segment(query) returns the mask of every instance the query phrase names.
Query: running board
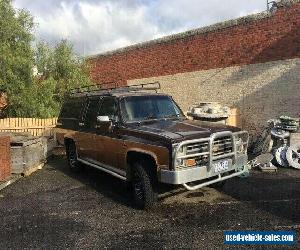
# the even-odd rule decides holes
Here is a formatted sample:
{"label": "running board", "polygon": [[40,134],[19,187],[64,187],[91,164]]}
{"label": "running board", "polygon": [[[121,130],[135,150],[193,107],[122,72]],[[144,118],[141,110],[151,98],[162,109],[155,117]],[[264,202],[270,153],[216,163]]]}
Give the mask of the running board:
{"label": "running board", "polygon": [[78,157],[78,161],[82,163],[92,167],[103,171],[122,180],[126,180],[126,177],[117,173],[113,172],[114,171],[109,170],[103,166],[103,167],[89,162],[81,159],[79,158]]}

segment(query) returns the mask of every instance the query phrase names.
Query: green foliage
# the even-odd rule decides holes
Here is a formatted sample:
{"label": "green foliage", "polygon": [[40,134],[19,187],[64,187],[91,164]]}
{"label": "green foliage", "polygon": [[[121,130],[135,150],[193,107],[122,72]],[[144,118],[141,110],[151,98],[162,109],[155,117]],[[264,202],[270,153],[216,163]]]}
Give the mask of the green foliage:
{"label": "green foliage", "polygon": [[[7,115],[11,116],[26,117],[35,117],[44,118],[57,116],[59,111],[60,106],[66,93],[72,88],[90,84],[87,64],[80,58],[75,55],[72,45],[65,40],[58,43],[54,48],[43,42],[38,42],[34,48],[32,46],[34,39],[33,32],[34,26],[33,19],[29,12],[22,10],[16,10],[12,7],[11,0],[0,0],[0,90],[6,92],[8,97],[8,104]],[[37,68],[38,74],[33,76],[34,65]]]}
{"label": "green foliage", "polygon": [[[35,114],[36,117],[49,117],[57,116],[65,95],[68,92],[73,88],[91,84],[88,72],[88,68],[83,60],[75,55],[73,49],[72,45],[65,40],[63,40],[53,48],[44,42],[39,42],[36,47],[35,54],[35,64],[37,68],[38,74],[34,83],[34,91],[27,94],[31,97],[35,94],[38,95],[34,98],[38,100],[36,104],[37,110],[31,110],[31,114]],[[30,111],[30,106],[25,109]]]}
{"label": "green foliage", "polygon": [[18,110],[22,111],[16,116],[30,117],[34,117],[45,118],[57,116],[60,106],[60,104],[53,93],[55,93],[57,82],[51,77],[47,79],[38,83],[39,84],[34,84],[29,88],[25,89],[22,95],[23,104],[21,109]]}
{"label": "green foliage", "polygon": [[61,103],[66,92],[73,88],[91,84],[89,77],[87,64],[80,58],[75,55],[73,50],[73,46],[65,40],[64,39],[53,48],[49,47],[46,43],[40,41],[37,45],[36,54],[36,64],[39,74],[41,74],[43,78],[48,78],[50,77],[57,82],[55,92],[56,97],[58,102]]}
{"label": "green foliage", "polygon": [[33,39],[32,31],[34,26],[32,17],[27,11],[23,10],[16,11],[12,6],[10,0],[0,0],[0,89],[6,92],[9,97],[9,113],[16,114],[15,110],[23,104],[19,94],[24,91],[25,88],[30,86],[32,82],[32,69],[34,61],[33,54],[33,50],[31,46]]}

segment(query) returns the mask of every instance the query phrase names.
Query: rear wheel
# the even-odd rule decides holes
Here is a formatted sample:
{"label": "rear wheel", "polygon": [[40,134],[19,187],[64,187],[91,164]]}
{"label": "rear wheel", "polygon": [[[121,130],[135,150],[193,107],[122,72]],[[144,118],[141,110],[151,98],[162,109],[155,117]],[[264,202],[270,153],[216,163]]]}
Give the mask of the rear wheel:
{"label": "rear wheel", "polygon": [[145,161],[140,161],[142,162],[138,162],[133,165],[132,176],[132,184],[134,203],[138,208],[143,209],[150,209],[154,204],[157,198],[156,188],[157,186],[156,170],[149,163]]}
{"label": "rear wheel", "polygon": [[81,166],[78,160],[77,156],[77,152],[75,143],[72,141],[71,141],[66,144],[66,151],[68,163],[69,167],[72,172],[79,172],[81,170]]}

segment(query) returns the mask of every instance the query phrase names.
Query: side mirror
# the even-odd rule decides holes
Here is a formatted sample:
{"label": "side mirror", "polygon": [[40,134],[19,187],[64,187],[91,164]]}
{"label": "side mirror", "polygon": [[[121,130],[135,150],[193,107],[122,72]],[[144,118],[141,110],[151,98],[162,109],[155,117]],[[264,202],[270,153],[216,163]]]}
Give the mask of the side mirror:
{"label": "side mirror", "polygon": [[111,119],[107,116],[97,116],[96,121],[97,119],[97,123],[96,128],[104,132],[111,132],[113,129],[113,123]]}

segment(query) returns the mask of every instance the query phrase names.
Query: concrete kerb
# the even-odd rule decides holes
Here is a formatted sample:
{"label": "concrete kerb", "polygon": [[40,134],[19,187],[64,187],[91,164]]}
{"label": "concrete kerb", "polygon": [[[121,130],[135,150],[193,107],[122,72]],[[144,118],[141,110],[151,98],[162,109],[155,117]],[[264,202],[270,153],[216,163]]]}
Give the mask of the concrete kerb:
{"label": "concrete kerb", "polygon": [[12,184],[18,180],[23,176],[19,175],[12,175],[8,180],[1,182],[0,183],[0,191],[8,186]]}

